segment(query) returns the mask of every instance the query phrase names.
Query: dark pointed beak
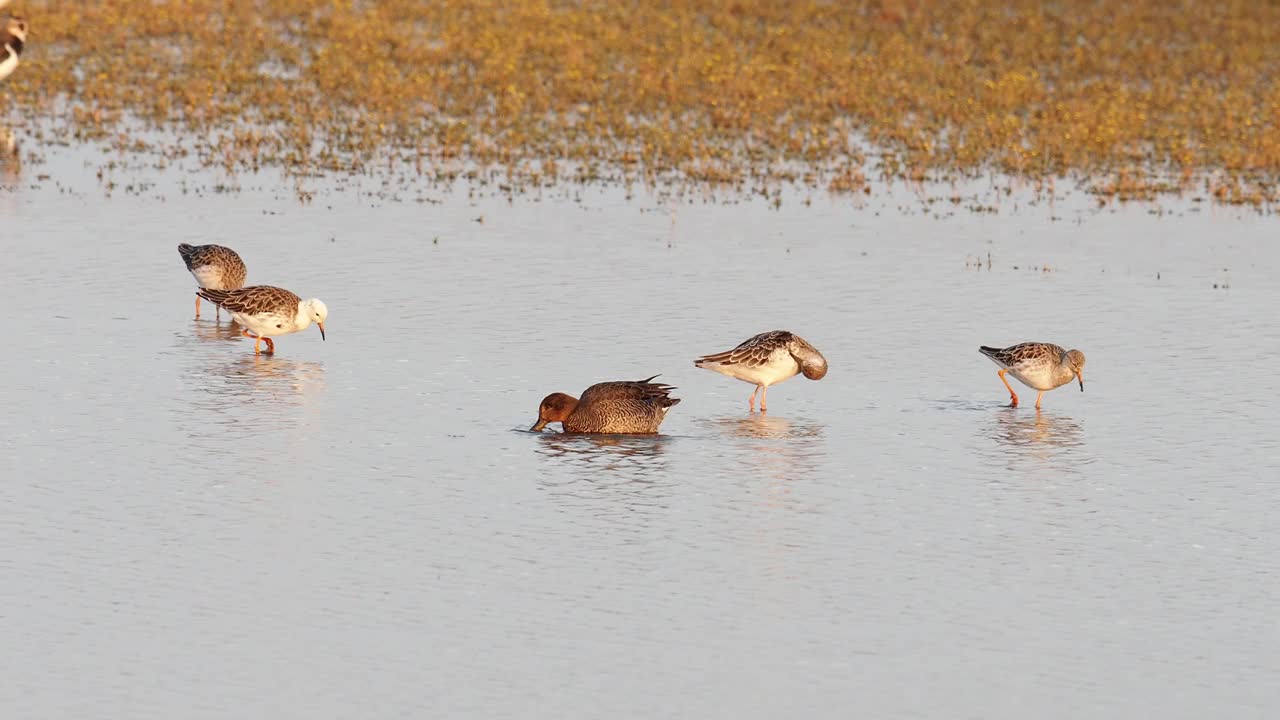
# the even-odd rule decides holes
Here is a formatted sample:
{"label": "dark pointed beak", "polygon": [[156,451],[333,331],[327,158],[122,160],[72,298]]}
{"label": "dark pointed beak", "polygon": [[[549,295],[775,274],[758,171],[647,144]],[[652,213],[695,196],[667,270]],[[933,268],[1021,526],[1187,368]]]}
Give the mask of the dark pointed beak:
{"label": "dark pointed beak", "polygon": [[547,421],[540,419],[530,428],[530,432],[539,432],[543,430],[547,424]]}
{"label": "dark pointed beak", "polygon": [[1079,381],[1080,389],[1082,393],[1084,391],[1084,387],[1082,373],[1083,372],[1077,371],[1077,377]]}
{"label": "dark pointed beak", "polygon": [[318,322],[317,325],[322,336],[322,341],[326,340],[325,339],[325,331],[323,323]]}

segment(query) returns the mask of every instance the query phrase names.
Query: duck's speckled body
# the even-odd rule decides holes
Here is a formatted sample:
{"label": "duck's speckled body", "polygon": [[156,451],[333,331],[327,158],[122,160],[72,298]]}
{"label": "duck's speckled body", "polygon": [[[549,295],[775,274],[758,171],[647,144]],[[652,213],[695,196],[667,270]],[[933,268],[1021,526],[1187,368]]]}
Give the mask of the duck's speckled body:
{"label": "duck's speckled body", "polygon": [[680,399],[668,397],[673,386],[652,382],[654,376],[644,380],[605,382],[589,386],[578,399],[563,393],[554,393],[544,398],[539,407],[539,419],[530,430],[541,431],[548,423],[560,422],[566,433],[649,434],[655,434],[671,406],[679,403]]}

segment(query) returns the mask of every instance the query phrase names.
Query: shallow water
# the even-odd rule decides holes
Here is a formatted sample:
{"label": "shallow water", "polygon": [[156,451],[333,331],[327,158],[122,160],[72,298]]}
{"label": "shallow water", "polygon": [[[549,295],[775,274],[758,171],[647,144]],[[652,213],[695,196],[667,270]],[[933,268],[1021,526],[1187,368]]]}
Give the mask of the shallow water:
{"label": "shallow water", "polygon": [[[927,214],[909,193],[857,207],[844,200],[668,204],[608,191],[507,200],[438,194],[427,204],[334,190],[303,206],[268,178],[245,178],[241,193],[178,192],[179,179],[213,185],[211,176],[153,172],[147,191],[105,193],[73,150],[0,189],[6,239],[0,296],[8,345],[0,388],[1,609],[8,631],[0,655],[0,705],[13,717],[568,717],[1259,717],[1280,702],[1274,671],[1278,580],[1276,376],[1280,257],[1273,219],[1206,208],[1101,210],[1024,204],[995,214]],[[276,357],[259,357],[228,323],[192,319],[193,282],[174,249],[179,242],[231,244],[247,260],[250,282],[278,284],[329,304],[328,342],[314,329],[278,340]],[[654,439],[527,434],[542,395],[657,373],[683,398]],[[772,389],[768,415],[747,413],[748,385],[692,367],[691,359],[774,327],[795,330],[823,350],[833,369],[820,383],[795,378]],[[979,345],[1045,340],[1086,351],[1085,393],[1071,384],[1015,410]]]}

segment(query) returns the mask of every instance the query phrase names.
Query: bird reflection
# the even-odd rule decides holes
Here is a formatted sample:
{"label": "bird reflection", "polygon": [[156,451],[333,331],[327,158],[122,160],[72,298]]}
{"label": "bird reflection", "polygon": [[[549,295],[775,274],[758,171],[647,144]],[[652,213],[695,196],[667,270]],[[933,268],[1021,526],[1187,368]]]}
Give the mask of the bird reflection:
{"label": "bird reflection", "polygon": [[[1082,424],[1070,417],[1038,411],[1033,413],[1009,408],[1002,408],[993,415],[985,431],[996,441],[995,454],[1010,463],[1014,463],[1030,460],[1040,463],[1074,454],[1085,445]],[[1064,469],[1071,470],[1074,464],[1057,463]]]}
{"label": "bird reflection", "polygon": [[709,425],[721,433],[749,440],[800,439],[821,437],[824,426],[806,421],[795,421],[762,413],[757,415],[720,418],[708,421]]}
{"label": "bird reflection", "polygon": [[282,445],[288,433],[305,430],[306,418],[299,416],[299,411],[305,412],[309,401],[323,393],[326,388],[324,366],[318,363],[287,358],[244,353],[220,364],[190,367],[183,375],[191,390],[191,414],[183,413],[183,424],[190,422],[189,432],[193,439],[207,436],[211,425],[217,426],[234,437],[275,437]]}
{"label": "bird reflection", "polygon": [[660,435],[640,436],[545,433],[536,438],[536,452],[547,460],[550,472],[542,474],[538,481],[550,498],[576,514],[586,510],[584,517],[594,523],[604,521],[611,526],[643,531],[649,518],[665,510],[674,486],[666,467],[665,451],[673,439]]}
{"label": "bird reflection", "polygon": [[215,394],[246,401],[262,400],[285,401],[304,398],[310,393],[324,388],[324,366],[319,363],[277,356],[253,354],[247,352],[229,361],[210,367],[204,376],[220,379],[208,386]]}
{"label": "bird reflection", "polygon": [[14,189],[18,188],[21,175],[22,167],[16,136],[10,128],[0,126],[0,186],[10,187]]}
{"label": "bird reflection", "polygon": [[659,435],[610,435],[559,433],[543,433],[538,438],[537,452],[545,457],[558,459],[594,470],[618,471],[632,473],[646,473],[663,469],[665,461],[662,457],[670,438]]}
{"label": "bird reflection", "polygon": [[1018,411],[1011,408],[1003,408],[994,415],[996,431],[995,438],[1001,444],[1012,447],[1031,447],[1066,448],[1082,445],[1082,427],[1080,423],[1069,417],[1040,412],[1030,413]]}
{"label": "bird reflection", "polygon": [[761,478],[767,479],[768,485],[763,489],[768,507],[779,506],[790,491],[789,482],[800,477],[814,477],[818,475],[825,456],[824,425],[803,419],[790,419],[773,415],[760,414],[745,417],[735,416],[705,420],[704,424],[714,433],[733,441],[727,447],[736,461],[746,467],[747,473],[743,476],[743,482],[756,483]]}
{"label": "bird reflection", "polygon": [[241,334],[241,326],[233,321],[212,322],[201,320],[192,320],[193,336],[198,340],[204,342],[227,342],[244,340]]}

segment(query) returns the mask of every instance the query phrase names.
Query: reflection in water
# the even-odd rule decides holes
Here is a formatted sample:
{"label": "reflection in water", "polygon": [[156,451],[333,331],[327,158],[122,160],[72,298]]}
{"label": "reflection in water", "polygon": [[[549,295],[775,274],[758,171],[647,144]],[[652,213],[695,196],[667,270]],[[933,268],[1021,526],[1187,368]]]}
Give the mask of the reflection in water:
{"label": "reflection in water", "polygon": [[569,509],[587,509],[594,520],[639,530],[643,528],[647,518],[665,509],[674,485],[667,470],[665,452],[672,439],[661,435],[643,436],[544,433],[536,439],[536,452],[547,460],[551,472],[540,475],[538,482],[551,498]]}
{"label": "reflection in water", "polygon": [[645,475],[665,470],[665,463],[662,457],[670,438],[660,435],[645,436],[633,435],[605,435],[558,433],[543,433],[538,439],[537,451],[541,455],[566,462],[570,466],[593,471],[618,472],[633,475]]}
{"label": "reflection in water", "polygon": [[192,337],[202,342],[237,342],[245,339],[241,334],[242,328],[233,320],[225,319],[221,322],[202,320],[193,320],[193,330]]}
{"label": "reflection in water", "polygon": [[0,206],[10,212],[16,204],[10,191],[19,189],[19,184],[22,166],[16,136],[9,127],[0,126],[0,189],[5,190],[0,195]]}
{"label": "reflection in water", "polygon": [[[20,179],[21,171],[21,164],[17,162],[16,157],[7,159],[0,157],[0,185],[5,186],[11,186],[16,188]],[[3,148],[0,148],[0,155],[4,153]]]}
{"label": "reflection in water", "polygon": [[744,481],[754,484],[760,477],[769,480],[765,489],[767,506],[776,508],[790,491],[788,482],[797,478],[818,476],[825,455],[824,436],[825,425],[804,419],[791,419],[762,413],[704,420],[703,424],[715,434],[732,441],[726,447],[738,463],[745,465],[748,472]]}
{"label": "reflection in water", "polygon": [[1082,445],[1082,426],[1072,418],[1038,411],[1033,414],[1006,407],[994,415],[996,429],[995,438],[998,442],[1011,447],[1027,447],[1047,449],[1076,447]]}
{"label": "reflection in water", "polygon": [[305,431],[305,418],[299,416],[299,410],[305,411],[308,401],[322,394],[326,388],[323,364],[277,356],[257,355],[249,352],[219,364],[192,367],[183,376],[192,390],[190,412],[180,413],[185,429],[193,439],[207,436],[212,425],[236,438],[273,437],[282,446],[290,433]]}
{"label": "reflection in water", "polygon": [[793,577],[795,537],[789,531],[796,526],[795,514],[811,512],[814,506],[804,493],[793,492],[797,481],[820,479],[825,458],[825,425],[804,419],[791,419],[775,415],[753,413],[746,416],[736,415],[702,421],[713,437],[709,440],[727,454],[722,460],[736,464],[739,470],[726,479],[740,488],[744,497],[752,498],[751,506],[758,511],[747,512],[748,520],[742,527],[756,553],[755,570],[763,576],[784,580]]}
{"label": "reflection in water", "polygon": [[754,414],[744,417],[729,417],[710,420],[706,423],[721,433],[745,439],[799,439],[821,437],[824,426],[808,421],[795,421],[764,413]]}
{"label": "reflection in water", "polygon": [[324,366],[320,363],[298,360],[280,356],[262,355],[247,352],[231,360],[208,368],[202,375],[208,381],[203,388],[216,399],[248,402],[265,401],[298,405],[303,403],[308,396],[324,388]]}
{"label": "reflection in water", "polygon": [[[1048,466],[1050,461],[1070,456],[1080,451],[1085,445],[1082,425],[1070,417],[1038,411],[1031,412],[1010,408],[1002,408],[992,415],[992,422],[985,426],[984,432],[997,443],[993,452],[1013,468],[1021,463],[1029,460],[1038,465]],[[1063,471],[1076,472],[1080,461],[1074,460],[1069,463],[1054,463]]]}

